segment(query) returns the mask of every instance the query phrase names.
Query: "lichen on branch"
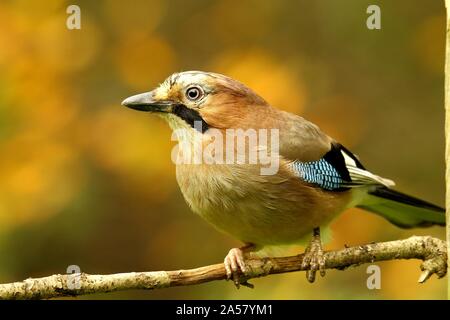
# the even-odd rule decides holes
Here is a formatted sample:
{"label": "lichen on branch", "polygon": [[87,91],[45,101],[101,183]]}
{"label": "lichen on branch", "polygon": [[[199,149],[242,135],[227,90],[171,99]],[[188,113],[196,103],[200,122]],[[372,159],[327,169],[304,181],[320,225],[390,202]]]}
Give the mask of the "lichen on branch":
{"label": "lichen on branch", "polygon": [[[74,296],[137,289],[155,289],[178,286],[185,286],[226,279],[226,273],[223,263],[187,270],[140,272],[134,272],[105,275],[91,275],[86,273],[67,275],[58,274],[40,278],[30,278],[23,281],[5,284],[0,284],[0,299],[46,299],[67,296]],[[436,274],[439,278],[445,276],[447,268],[447,251],[445,241],[427,236],[414,236],[407,239],[376,243],[346,248],[341,250],[325,252],[326,268],[342,270],[349,267],[379,261],[402,259],[419,259],[423,261],[421,268],[422,272],[419,278],[419,282],[425,282],[432,274]],[[249,285],[247,281],[253,278],[268,276],[267,275],[308,270],[302,267],[303,253],[297,256],[266,258],[251,258],[246,261],[248,272],[238,280],[241,284]]]}

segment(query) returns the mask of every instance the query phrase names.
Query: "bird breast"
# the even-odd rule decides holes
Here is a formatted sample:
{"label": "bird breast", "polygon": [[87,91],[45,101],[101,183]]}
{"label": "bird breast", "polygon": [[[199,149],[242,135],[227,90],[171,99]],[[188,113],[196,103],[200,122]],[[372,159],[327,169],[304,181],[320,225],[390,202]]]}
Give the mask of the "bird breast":
{"label": "bird breast", "polygon": [[338,213],[344,209],[350,198],[344,193],[325,192],[302,182],[299,178],[293,176],[284,164],[281,164],[279,172],[275,175],[261,176],[259,165],[237,164],[178,164],[176,168],[177,180],[183,195],[192,210],[218,229],[244,242],[252,243],[260,245],[276,245],[297,243],[311,232],[313,228],[327,223]]}

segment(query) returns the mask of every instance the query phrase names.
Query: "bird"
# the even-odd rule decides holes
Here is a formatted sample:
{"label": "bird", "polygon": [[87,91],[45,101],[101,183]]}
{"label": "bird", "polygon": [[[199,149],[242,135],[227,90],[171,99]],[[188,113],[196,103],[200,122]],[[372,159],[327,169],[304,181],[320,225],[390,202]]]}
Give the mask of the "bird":
{"label": "bird", "polygon": [[[325,133],[316,125],[302,117],[273,107],[263,98],[244,84],[227,76],[218,73],[198,71],[184,71],[173,74],[153,90],[131,96],[122,101],[122,105],[135,110],[156,114],[167,121],[179,142],[175,153],[176,179],[185,200],[193,211],[217,229],[241,241],[244,246],[230,249],[224,260],[226,275],[239,287],[240,275],[245,275],[248,271],[245,261],[253,253],[267,247],[297,244],[307,244],[301,266],[306,270],[306,277],[309,282],[315,282],[317,271],[321,276],[325,275],[325,258],[320,231],[327,227],[339,214],[352,207],[358,207],[381,216],[400,228],[430,227],[434,225],[445,226],[445,210],[439,206],[395,190],[393,181],[376,175],[365,168],[358,157],[337,141]],[[226,136],[231,132],[273,132],[274,144],[258,139],[252,146],[221,148],[226,142],[218,140],[219,135]],[[268,163],[249,161],[244,156],[263,150],[278,165],[269,174],[262,172]],[[198,147],[206,147],[216,142],[216,147],[204,161],[192,161],[192,150]],[[226,151],[235,153],[230,161],[222,161]],[[240,136],[236,134],[229,140],[235,142]]]}

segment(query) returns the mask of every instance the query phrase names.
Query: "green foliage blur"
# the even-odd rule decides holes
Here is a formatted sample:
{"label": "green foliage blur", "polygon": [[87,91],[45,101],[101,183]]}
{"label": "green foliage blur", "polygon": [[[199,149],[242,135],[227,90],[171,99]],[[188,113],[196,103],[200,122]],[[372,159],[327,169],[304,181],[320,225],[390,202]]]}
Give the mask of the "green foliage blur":
{"label": "green foliage blur", "polygon": [[[188,268],[220,262],[231,247],[241,244],[218,232],[189,211],[178,189],[170,153],[173,146],[169,128],[161,119],[121,107],[120,102],[127,96],[151,89],[173,72],[193,69],[223,73],[246,83],[275,106],[306,117],[355,152],[371,171],[396,181],[398,189],[442,205],[444,201],[444,143],[443,72],[445,33],[444,1],[412,1],[320,0],[316,1],[202,0],[73,1],[81,7],[81,30],[66,29],[67,6],[75,3],[62,0],[38,1],[0,1],[0,283],[65,272],[68,265],[78,264],[83,272],[95,274]],[[231,283],[223,281],[196,286],[150,291],[134,291],[95,295],[84,298],[189,299],[206,298],[223,299],[445,299],[445,281],[433,278],[421,286],[417,283],[420,262],[416,261],[381,262],[382,284],[381,290],[367,290],[366,266],[340,271],[328,271],[327,276],[311,286],[301,272],[252,280],[257,288],[236,290]],[[326,249],[428,234],[444,238],[444,228],[402,230],[369,213],[355,209],[342,214],[333,225],[333,238]],[[366,9],[371,3],[381,6],[381,30],[368,30]]]}

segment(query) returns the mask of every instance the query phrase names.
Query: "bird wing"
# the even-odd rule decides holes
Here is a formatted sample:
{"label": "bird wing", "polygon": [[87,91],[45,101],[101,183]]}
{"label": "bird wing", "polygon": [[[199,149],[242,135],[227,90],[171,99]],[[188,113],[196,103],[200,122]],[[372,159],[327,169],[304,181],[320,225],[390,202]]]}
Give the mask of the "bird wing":
{"label": "bird wing", "polygon": [[325,190],[336,191],[341,191],[357,187],[374,185],[375,186],[383,186],[390,187],[394,185],[393,181],[382,178],[366,170],[356,156],[339,143],[332,142],[330,150],[321,158],[315,161],[303,161],[295,160],[290,162],[291,168],[295,175],[307,182],[318,186]]}
{"label": "bird wing", "polygon": [[280,155],[289,162],[291,169],[296,176],[307,182],[320,187],[326,190],[339,191],[364,186],[377,186],[390,187],[394,185],[393,181],[382,178],[366,170],[357,157],[353,153],[321,131],[319,127],[303,118],[286,112],[280,112],[277,117],[279,120],[278,126],[280,129]]}
{"label": "bird wing", "polygon": [[280,155],[287,160],[293,174],[304,181],[324,190],[331,191],[343,191],[365,186],[366,195],[355,200],[354,205],[379,215],[396,225],[403,228],[422,227],[434,225],[445,225],[445,210],[438,206],[414,197],[389,189],[395,185],[393,181],[382,178],[366,170],[357,157],[346,148],[323,133],[318,127],[302,118],[288,114],[283,114],[281,118],[283,123],[280,127]]}

